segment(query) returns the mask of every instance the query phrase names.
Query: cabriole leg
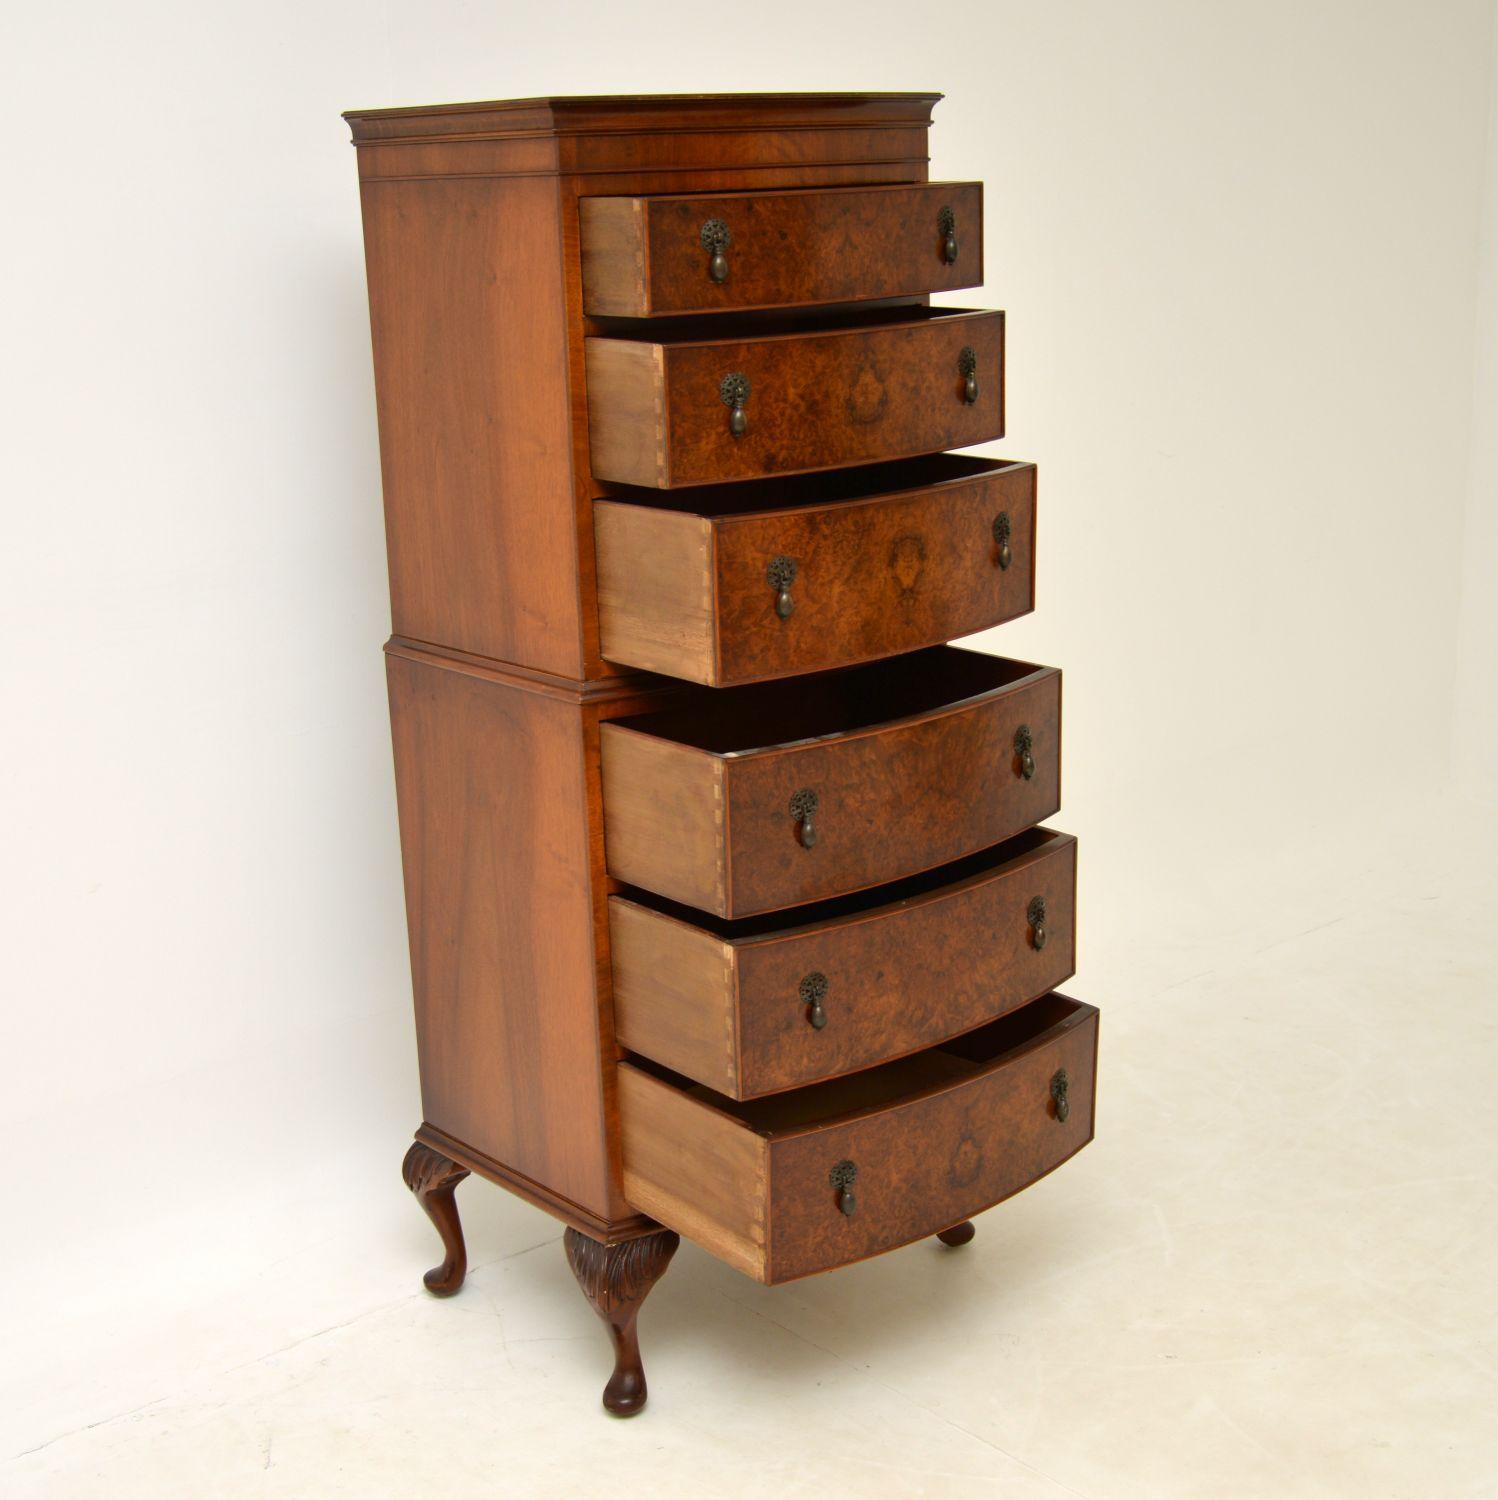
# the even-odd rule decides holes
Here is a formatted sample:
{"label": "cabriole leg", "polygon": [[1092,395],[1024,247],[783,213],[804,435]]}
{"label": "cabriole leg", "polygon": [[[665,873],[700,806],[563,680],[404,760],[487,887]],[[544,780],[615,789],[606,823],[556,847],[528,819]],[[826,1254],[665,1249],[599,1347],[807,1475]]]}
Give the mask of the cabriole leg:
{"label": "cabriole leg", "polygon": [[437,1296],[451,1296],[461,1288],[466,1274],[466,1249],[454,1195],[455,1188],[469,1175],[469,1171],[417,1140],[409,1149],[403,1162],[402,1173],[405,1182],[437,1229],[445,1251],[445,1258],[441,1265],[426,1271],[423,1280],[428,1291]]}
{"label": "cabriole leg", "polygon": [[614,1245],[604,1245],[570,1227],[565,1230],[564,1243],[569,1264],[585,1295],[608,1328],[615,1352],[615,1369],[603,1392],[603,1404],[610,1413],[622,1417],[637,1414],[646,1404],[647,1388],[639,1350],[636,1323],[641,1304],[666,1269],[680,1242],[676,1232],[663,1230]]}

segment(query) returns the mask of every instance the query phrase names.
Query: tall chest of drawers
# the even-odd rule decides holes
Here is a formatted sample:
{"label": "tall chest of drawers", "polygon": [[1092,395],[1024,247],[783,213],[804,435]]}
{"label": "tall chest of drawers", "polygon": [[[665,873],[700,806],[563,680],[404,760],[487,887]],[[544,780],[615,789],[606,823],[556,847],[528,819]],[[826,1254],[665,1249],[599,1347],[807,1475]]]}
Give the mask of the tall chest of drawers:
{"label": "tall chest of drawers", "polygon": [[568,1261],[615,1345],[604,1406],[622,1416],[646,1401],[635,1318],[684,1235],[745,1274],[773,1284],[932,1237],[954,1247],[972,1238],[971,1218],[1066,1161],[1092,1137],[1098,1012],[1054,990],[1074,972],[1075,841],[1040,825],[1060,806],[1060,673],[945,644],[1033,608],[1036,474],[1032,464],[952,454],[1003,435],[1004,315],[929,303],[983,281],[982,185],[928,180],[929,93],[577,98],[354,112],[371,308],[394,632],[386,647],[424,1116],[403,1175],[441,1234],[446,1258],[424,1278],[438,1296],[459,1290],[467,1265],[453,1190],[476,1172],[563,1220]]}

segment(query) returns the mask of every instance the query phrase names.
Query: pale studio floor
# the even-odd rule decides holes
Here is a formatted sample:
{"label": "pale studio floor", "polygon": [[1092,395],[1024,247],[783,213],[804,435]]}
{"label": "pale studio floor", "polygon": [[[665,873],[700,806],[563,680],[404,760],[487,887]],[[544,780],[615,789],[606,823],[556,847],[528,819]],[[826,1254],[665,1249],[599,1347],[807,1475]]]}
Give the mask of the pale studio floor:
{"label": "pale studio floor", "polygon": [[[1401,829],[1321,830],[1201,878],[1195,904],[1178,890],[1149,933],[1101,932],[1108,973],[1084,961],[1104,1011],[1098,1140],[1062,1172],[981,1219],[976,1242],[955,1252],[927,1242],[831,1276],[767,1290],[685,1244],[642,1316],[651,1405],[635,1422],[610,1422],[596,1407],[606,1367],[604,1334],[571,1282],[552,1221],[480,1182],[461,1189],[473,1266],[464,1294],[440,1303],[418,1289],[437,1243],[394,1176],[404,1138],[381,1139],[320,1164],[287,1141],[283,1174],[202,1188],[202,1200],[171,1207],[175,1168],[199,1163],[146,1163],[134,1192],[159,1179],[175,1221],[70,1262],[53,1223],[7,1329],[2,1490],[7,1496],[808,1496],[992,1494],[1025,1498],[1498,1496],[1498,1208],[1495,1204],[1495,993],[1498,989],[1498,818],[1452,806]],[[12,1158],[11,1204],[68,1169],[58,1154]],[[207,1262],[173,1252],[213,1215],[229,1229]]]}

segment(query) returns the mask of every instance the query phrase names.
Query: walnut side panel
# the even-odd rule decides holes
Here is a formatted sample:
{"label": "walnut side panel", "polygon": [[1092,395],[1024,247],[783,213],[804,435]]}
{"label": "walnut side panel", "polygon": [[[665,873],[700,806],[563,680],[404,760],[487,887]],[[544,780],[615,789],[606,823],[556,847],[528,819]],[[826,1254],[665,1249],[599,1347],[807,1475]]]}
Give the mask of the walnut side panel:
{"label": "walnut side panel", "polygon": [[623,503],[598,501],[594,504],[600,644],[604,658],[696,682],[710,682],[716,677],[712,526],[702,517]]}
{"label": "walnut side panel", "polygon": [[391,654],[387,660],[424,1115],[431,1126],[606,1219],[623,1217],[610,1175],[594,960],[594,921],[583,751],[583,709],[570,702]]}
{"label": "walnut side panel", "polygon": [[764,1140],[728,1117],[629,1064],[618,1065],[619,1109],[623,1148],[625,1195],[633,1206],[683,1234],[740,1271],[762,1281],[766,1279],[766,1146]]}
{"label": "walnut side panel", "polygon": [[582,676],[583,653],[570,447],[566,323],[556,180],[509,179],[364,182],[361,190],[375,365],[394,630],[398,635],[575,677]]}

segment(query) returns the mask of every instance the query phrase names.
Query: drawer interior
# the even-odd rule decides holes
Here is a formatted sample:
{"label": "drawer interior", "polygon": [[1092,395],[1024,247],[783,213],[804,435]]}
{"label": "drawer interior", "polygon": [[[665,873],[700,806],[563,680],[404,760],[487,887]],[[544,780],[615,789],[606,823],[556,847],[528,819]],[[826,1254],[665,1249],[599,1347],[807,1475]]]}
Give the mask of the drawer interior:
{"label": "drawer interior", "polygon": [[629,485],[608,486],[607,500],[713,519],[854,504],[906,492],[927,490],[989,474],[1030,467],[1028,462],[944,454],[815,473],[701,486],[684,491],[661,491]]}
{"label": "drawer interior", "polygon": [[628,728],[721,755],[743,754],[753,750],[837,735],[926,714],[1017,684],[1041,670],[1034,665],[944,645],[850,669],[726,689],[690,688],[671,709],[614,721]]}
{"label": "drawer interior", "polygon": [[1071,1028],[1092,1013],[1091,1007],[1054,992],[983,1027],[921,1053],[857,1073],[789,1092],[738,1102],[642,1059],[631,1059],[634,1065],[676,1085],[685,1095],[735,1119],[760,1136],[772,1138],[884,1110],[900,1102],[1000,1068],[1019,1055]]}
{"label": "drawer interior", "polygon": [[637,339],[668,348],[705,343],[746,344],[781,338],[804,338],[810,336],[922,325],[938,325],[994,310],[897,302],[893,303],[867,303],[845,307],[823,307],[756,317],[750,322],[732,312],[677,316],[666,321],[656,318],[610,318],[607,323],[608,338]]}

